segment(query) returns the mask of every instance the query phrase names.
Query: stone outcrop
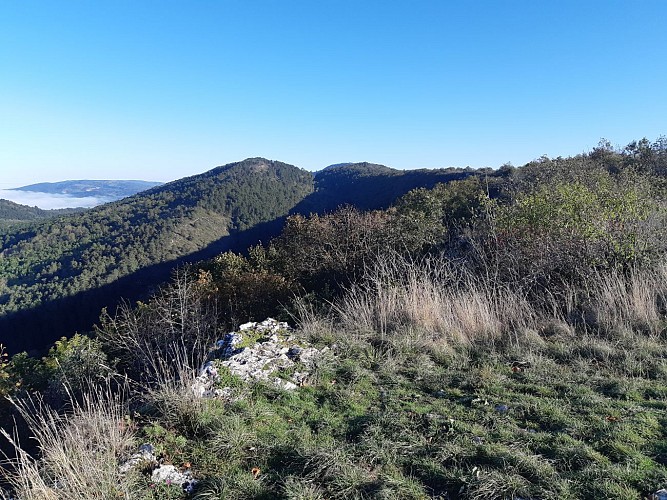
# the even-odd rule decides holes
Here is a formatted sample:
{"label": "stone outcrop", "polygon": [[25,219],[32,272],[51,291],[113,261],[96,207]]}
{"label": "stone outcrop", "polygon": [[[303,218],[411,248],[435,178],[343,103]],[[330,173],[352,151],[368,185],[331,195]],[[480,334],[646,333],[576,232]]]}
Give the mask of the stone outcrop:
{"label": "stone outcrop", "polygon": [[134,471],[151,471],[151,481],[154,483],[163,483],[170,485],[181,487],[185,493],[190,494],[193,492],[197,484],[197,480],[193,478],[190,470],[181,471],[173,465],[169,464],[159,464],[159,459],[155,456],[153,446],[149,444],[142,444],[138,452],[134,454],[119,467],[119,472],[124,475]]}
{"label": "stone outcrop", "polygon": [[138,452],[133,455],[119,467],[119,472],[124,475],[133,470],[151,469],[158,466],[158,461],[153,452],[153,446],[149,444],[142,444],[140,447]]}
{"label": "stone outcrop", "polygon": [[197,484],[196,480],[192,478],[191,472],[188,470],[182,472],[173,465],[163,464],[152,471],[151,477],[151,481],[155,483],[164,483],[181,487],[185,493],[190,494],[193,492]]}
{"label": "stone outcrop", "polygon": [[238,331],[226,334],[224,338],[218,341],[207,362],[202,368],[198,377],[193,386],[193,391],[203,397],[229,397],[232,391],[230,387],[215,387],[220,379],[220,371],[224,370],[246,382],[263,381],[286,390],[293,390],[307,382],[316,361],[327,349],[318,349],[300,345],[291,335],[291,329],[288,324],[270,318],[262,322],[252,322],[241,325]]}
{"label": "stone outcrop", "polygon": [[[270,318],[262,322],[247,323],[239,327],[238,331],[229,333],[216,343],[192,386],[192,390],[200,397],[219,398],[232,401],[236,389],[224,385],[223,371],[228,380],[230,375],[243,382],[263,381],[285,390],[294,390],[307,383],[317,361],[329,348],[319,349],[302,345],[292,335],[292,330],[288,324]],[[193,492],[197,484],[190,469],[182,470],[171,464],[162,464],[156,456],[152,445],[145,444],[119,467],[119,472],[124,475],[133,471],[150,472],[152,482],[183,487],[183,491],[189,494]]]}

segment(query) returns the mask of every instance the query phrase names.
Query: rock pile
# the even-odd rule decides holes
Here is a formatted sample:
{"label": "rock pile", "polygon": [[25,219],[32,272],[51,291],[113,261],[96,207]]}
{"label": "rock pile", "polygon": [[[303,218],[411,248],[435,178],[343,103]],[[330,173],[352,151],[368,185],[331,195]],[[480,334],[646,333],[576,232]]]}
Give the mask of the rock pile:
{"label": "rock pile", "polygon": [[142,444],[138,452],[133,455],[119,467],[119,472],[124,475],[129,473],[134,470],[152,470],[151,475],[151,481],[154,483],[164,483],[169,485],[180,486],[185,493],[190,494],[194,491],[198,481],[193,478],[189,470],[182,472],[173,465],[167,464],[159,464],[158,458],[155,456],[153,446],[149,444]]}
{"label": "rock pile", "polygon": [[[238,331],[227,334],[216,343],[193,385],[192,389],[199,397],[215,397],[230,400],[234,393],[233,388],[221,384],[221,372],[226,372],[244,381],[264,381],[286,390],[293,390],[305,383],[311,374],[317,360],[328,348],[318,349],[301,345],[291,336],[292,329],[287,324],[270,318],[262,322],[251,322],[240,326]],[[145,444],[118,468],[123,476],[134,470],[150,472],[152,483],[178,485],[188,494],[192,493],[197,484],[190,470],[180,470],[173,465],[160,463],[154,452],[153,446]]]}
{"label": "rock pile", "polygon": [[290,335],[291,329],[287,323],[269,318],[262,322],[252,322],[241,325],[238,331],[226,334],[224,338],[216,343],[216,347],[211,353],[208,361],[202,368],[193,388],[195,393],[203,397],[229,397],[232,391],[229,387],[215,388],[216,382],[220,379],[219,370],[226,369],[232,375],[237,376],[245,381],[266,381],[281,389],[292,390],[304,384],[310,375],[316,359],[327,350],[300,346]]}

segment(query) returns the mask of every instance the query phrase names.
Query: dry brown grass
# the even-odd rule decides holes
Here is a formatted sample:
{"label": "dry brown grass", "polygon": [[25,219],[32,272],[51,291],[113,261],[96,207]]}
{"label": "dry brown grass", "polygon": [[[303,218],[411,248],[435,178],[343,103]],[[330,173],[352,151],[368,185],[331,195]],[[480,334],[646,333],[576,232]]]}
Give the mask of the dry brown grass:
{"label": "dry brown grass", "polygon": [[143,392],[143,397],[162,417],[168,425],[187,428],[191,432],[196,433],[201,430],[201,421],[199,416],[206,411],[209,400],[200,396],[194,388],[195,382],[205,357],[201,356],[196,366],[191,366],[191,353],[182,344],[178,349],[175,345],[172,352],[174,357],[167,360],[156,357],[151,367],[152,373],[151,378],[154,382],[144,387]]}
{"label": "dry brown grass", "polygon": [[546,324],[564,324],[571,333],[605,335],[646,335],[661,338],[666,328],[665,314],[667,307],[667,264],[651,269],[632,270],[628,272],[606,271],[591,275],[584,288],[567,288],[545,292],[538,304],[524,296],[519,286],[501,285],[486,277],[472,274],[444,260],[407,261],[393,255],[368,268],[362,280],[350,287],[334,308],[342,329],[362,337],[369,334],[379,335],[383,338],[409,334],[446,342],[468,344],[479,342],[520,342],[533,332],[543,330]]}
{"label": "dry brown grass", "polygon": [[610,272],[596,276],[589,285],[591,300],[591,309],[594,316],[594,320],[602,333],[626,333],[637,331],[654,336],[659,336],[665,329],[664,313],[667,302],[667,264],[652,270],[634,270],[625,275],[618,272]]}
{"label": "dry brown grass", "polygon": [[[0,433],[14,445],[16,452],[15,457],[8,458],[11,467],[5,472],[5,480],[14,491],[15,497],[24,500],[67,500],[119,498],[132,499],[132,479],[119,473],[119,460],[128,455],[134,446],[133,431],[126,418],[127,410],[122,392],[117,392],[110,383],[104,387],[88,390],[78,401],[72,398],[70,411],[61,414],[38,399],[31,398],[13,401],[17,410],[26,421],[40,452],[40,457],[36,459],[23,449],[17,438],[2,428]],[[3,498],[9,498],[6,494],[0,493]]]}
{"label": "dry brown grass", "polygon": [[406,261],[394,256],[379,262],[367,271],[363,280],[350,288],[335,309],[345,330],[361,333],[377,333],[384,337],[403,331],[426,332],[451,342],[468,343],[480,341],[515,340],[521,331],[535,328],[537,314],[524,297],[508,288],[498,286],[457,269],[450,263],[440,260]]}

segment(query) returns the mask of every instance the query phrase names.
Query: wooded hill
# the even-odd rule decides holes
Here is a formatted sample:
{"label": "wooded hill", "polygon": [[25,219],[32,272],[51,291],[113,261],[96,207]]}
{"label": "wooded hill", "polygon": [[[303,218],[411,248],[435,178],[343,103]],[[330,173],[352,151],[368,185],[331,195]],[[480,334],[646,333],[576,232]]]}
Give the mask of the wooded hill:
{"label": "wooded hill", "polygon": [[493,175],[492,169],[484,169],[478,170],[457,168],[400,170],[377,164],[362,162],[332,166],[316,173],[314,179],[315,190],[313,194],[302,202],[297,208],[297,212],[306,215],[310,213],[323,213],[332,211],[343,205],[348,204],[362,210],[386,209],[400,197],[415,188],[431,188],[438,184],[462,179],[472,175]]}
{"label": "wooded hill", "polygon": [[4,199],[0,199],[0,227],[7,227],[18,222],[31,221],[73,213],[80,212],[80,209],[65,209],[45,210],[20,204]]}
{"label": "wooded hill", "polygon": [[[214,169],[204,174],[179,180],[113,203],[94,208],[83,213],[10,228],[0,232],[0,325],[8,345],[31,348],[52,340],[65,333],[64,329],[86,329],[102,307],[124,295],[123,288],[147,290],[152,283],[167,278],[170,268],[153,270],[153,275],[145,273],[138,283],[125,283],[111,290],[101,288],[144,269],[171,262],[200,250],[230,234],[282,216],[312,190],[312,175],[287,164],[259,159],[251,159]],[[98,292],[87,295],[92,289]]]}
{"label": "wooded hill", "polygon": [[113,307],[123,298],[134,300],[148,294],[153,287],[167,280],[173,268],[185,262],[209,258],[225,250],[242,250],[261,240],[266,241],[281,230],[283,217],[290,213],[324,213],[346,203],[363,208],[386,208],[399,196],[416,187],[429,187],[473,174],[455,169],[410,171],[406,172],[368,163],[345,165],[326,170],[316,175],[285,163],[254,158],[216,168],[203,174],[182,179],[82,213],[0,230],[0,326],[11,349],[29,349],[42,346],[73,331],[89,329],[96,320],[102,307]]}

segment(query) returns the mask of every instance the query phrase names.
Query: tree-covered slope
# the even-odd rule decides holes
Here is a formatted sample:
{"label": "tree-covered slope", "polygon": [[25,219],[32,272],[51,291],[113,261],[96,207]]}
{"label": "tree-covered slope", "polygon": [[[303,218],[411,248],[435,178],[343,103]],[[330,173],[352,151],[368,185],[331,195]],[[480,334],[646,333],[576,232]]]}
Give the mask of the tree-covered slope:
{"label": "tree-covered slope", "polygon": [[0,199],[0,227],[5,227],[15,223],[27,221],[33,221],[70,213],[80,212],[82,209],[70,209],[42,210],[37,207],[33,207],[20,204],[4,199]]}
{"label": "tree-covered slope", "polygon": [[461,179],[480,172],[469,169],[430,169],[400,170],[377,164],[364,162],[360,163],[346,163],[330,166],[316,173],[315,178],[315,191],[293,211],[302,214],[330,212],[343,205],[351,205],[363,210],[388,208],[399,197],[416,188],[431,188],[437,184]]}
{"label": "tree-covered slope", "polygon": [[225,236],[283,216],[312,190],[312,175],[288,164],[260,159],[249,159],[211,170],[203,174],[173,182],[123,200],[101,206],[83,213],[0,230],[0,320],[4,316],[101,287],[150,266],[177,260],[202,249]]}

